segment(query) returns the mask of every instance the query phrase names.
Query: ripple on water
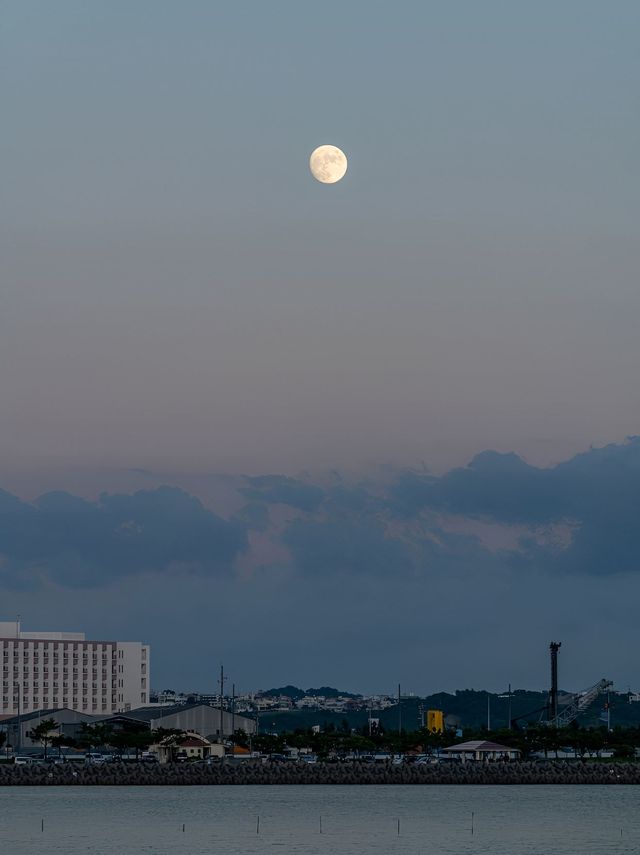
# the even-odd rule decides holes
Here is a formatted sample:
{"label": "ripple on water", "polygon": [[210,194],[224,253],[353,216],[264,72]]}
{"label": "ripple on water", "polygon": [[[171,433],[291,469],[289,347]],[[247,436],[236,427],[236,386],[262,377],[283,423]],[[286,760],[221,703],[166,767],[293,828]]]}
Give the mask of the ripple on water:
{"label": "ripple on water", "polygon": [[117,787],[3,788],[3,814],[0,829],[0,852],[15,855],[52,855],[152,853],[156,855],[211,855],[214,851],[234,855],[284,851],[309,855],[343,855],[425,853],[490,855],[589,855],[606,851],[610,855],[639,851],[640,842],[639,788],[585,786],[213,786],[197,787]]}

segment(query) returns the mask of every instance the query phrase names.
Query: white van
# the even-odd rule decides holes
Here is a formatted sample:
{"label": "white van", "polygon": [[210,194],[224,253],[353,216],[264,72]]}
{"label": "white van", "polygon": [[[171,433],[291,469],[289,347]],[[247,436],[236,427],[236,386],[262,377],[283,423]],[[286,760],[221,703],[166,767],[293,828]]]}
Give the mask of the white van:
{"label": "white van", "polygon": [[14,757],[13,761],[15,765],[31,765],[36,762],[33,757],[24,755],[18,755]]}

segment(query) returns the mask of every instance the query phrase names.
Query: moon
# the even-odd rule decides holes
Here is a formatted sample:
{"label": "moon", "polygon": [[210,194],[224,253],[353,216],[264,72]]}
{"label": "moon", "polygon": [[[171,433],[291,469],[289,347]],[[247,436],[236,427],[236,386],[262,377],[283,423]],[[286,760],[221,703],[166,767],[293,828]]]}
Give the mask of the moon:
{"label": "moon", "polygon": [[344,176],[347,170],[347,158],[342,150],[332,145],[321,145],[312,152],[309,162],[310,170],[314,178],[318,181],[325,184],[333,184],[341,180]]}

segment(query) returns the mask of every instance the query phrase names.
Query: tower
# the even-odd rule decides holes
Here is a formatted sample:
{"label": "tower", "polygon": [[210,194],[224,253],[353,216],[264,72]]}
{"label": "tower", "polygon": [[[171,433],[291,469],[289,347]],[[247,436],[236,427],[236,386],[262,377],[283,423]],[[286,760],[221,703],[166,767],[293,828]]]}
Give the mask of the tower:
{"label": "tower", "polygon": [[561,642],[556,642],[552,641],[549,646],[551,663],[551,686],[549,694],[548,707],[548,721],[551,722],[555,720],[558,712],[558,651],[561,646]]}

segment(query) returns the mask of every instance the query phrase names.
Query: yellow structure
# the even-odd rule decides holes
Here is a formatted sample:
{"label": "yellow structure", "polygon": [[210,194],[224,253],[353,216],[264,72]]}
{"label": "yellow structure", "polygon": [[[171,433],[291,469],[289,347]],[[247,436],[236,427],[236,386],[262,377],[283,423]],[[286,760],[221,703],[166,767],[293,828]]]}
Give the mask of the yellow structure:
{"label": "yellow structure", "polygon": [[437,733],[444,733],[444,715],[442,710],[427,710],[426,721],[426,727],[430,732]]}

